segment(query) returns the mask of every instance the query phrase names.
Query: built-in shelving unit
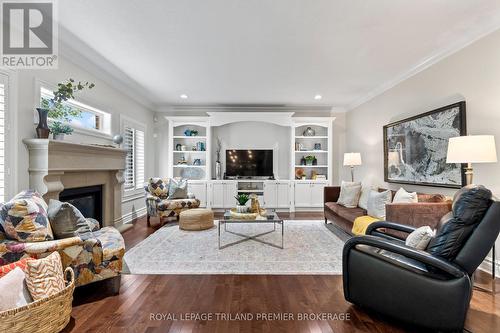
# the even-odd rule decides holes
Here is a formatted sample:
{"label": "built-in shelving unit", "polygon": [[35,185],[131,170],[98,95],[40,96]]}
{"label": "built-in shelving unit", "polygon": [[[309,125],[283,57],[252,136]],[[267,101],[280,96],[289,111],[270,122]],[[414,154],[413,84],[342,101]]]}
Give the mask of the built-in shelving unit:
{"label": "built-in shelving unit", "polygon": [[210,180],[210,149],[209,145],[210,129],[208,117],[168,117],[169,125],[169,133],[171,133],[169,140],[169,177],[182,177],[191,180]]}

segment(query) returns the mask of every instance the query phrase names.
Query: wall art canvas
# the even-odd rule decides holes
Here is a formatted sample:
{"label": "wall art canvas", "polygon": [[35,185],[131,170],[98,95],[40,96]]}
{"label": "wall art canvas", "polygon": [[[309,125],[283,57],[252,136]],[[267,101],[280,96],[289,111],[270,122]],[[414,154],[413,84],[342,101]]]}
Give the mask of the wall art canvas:
{"label": "wall art canvas", "polygon": [[462,187],[465,183],[464,171],[461,164],[446,164],[448,138],[466,135],[466,121],[465,102],[460,102],[384,126],[383,130],[384,134],[385,182],[457,188]]}

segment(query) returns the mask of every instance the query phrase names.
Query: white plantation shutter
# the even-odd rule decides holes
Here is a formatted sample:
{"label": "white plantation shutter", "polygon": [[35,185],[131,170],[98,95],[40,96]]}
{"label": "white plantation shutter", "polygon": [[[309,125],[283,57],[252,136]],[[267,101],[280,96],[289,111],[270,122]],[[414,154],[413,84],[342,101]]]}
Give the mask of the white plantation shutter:
{"label": "white plantation shutter", "polygon": [[6,97],[7,79],[4,75],[0,75],[0,202],[5,202],[5,191],[6,187],[5,180],[6,168],[5,153],[5,123],[6,101]]}
{"label": "white plantation shutter", "polygon": [[126,160],[126,167],[124,177],[125,181],[124,185],[125,189],[130,189],[134,188],[134,129],[130,127],[125,127],[124,132],[124,147],[127,151]]}
{"label": "white plantation shutter", "polygon": [[126,167],[124,175],[125,181],[125,185],[124,183],[125,190],[142,189],[145,175],[145,133],[143,130],[135,128],[134,125],[127,124],[124,128],[124,147],[127,151],[126,162]]}
{"label": "white plantation shutter", "polygon": [[134,165],[135,171],[135,189],[142,189],[144,181],[144,173],[145,155],[144,140],[145,134],[144,136],[144,131],[139,130],[135,130],[135,167]]}

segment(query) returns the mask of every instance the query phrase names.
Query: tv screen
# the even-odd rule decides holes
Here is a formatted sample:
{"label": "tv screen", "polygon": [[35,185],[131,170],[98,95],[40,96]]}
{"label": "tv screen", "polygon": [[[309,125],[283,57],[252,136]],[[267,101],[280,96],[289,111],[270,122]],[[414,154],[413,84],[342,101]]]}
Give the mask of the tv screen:
{"label": "tv screen", "polygon": [[269,177],[273,176],[273,150],[259,150],[256,149],[252,150],[226,150],[226,176],[233,177],[237,176],[244,177]]}

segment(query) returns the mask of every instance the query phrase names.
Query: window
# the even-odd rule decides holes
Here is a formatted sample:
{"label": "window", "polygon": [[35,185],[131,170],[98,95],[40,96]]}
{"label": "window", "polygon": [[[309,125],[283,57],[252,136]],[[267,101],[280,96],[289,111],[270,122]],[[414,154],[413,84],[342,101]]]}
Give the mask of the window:
{"label": "window", "polygon": [[125,190],[142,189],[144,181],[145,148],[144,147],[145,135],[144,130],[136,128],[139,127],[127,123],[124,127],[124,147],[127,151],[126,162],[126,167],[124,176],[125,180],[125,185],[124,183]]}
{"label": "window", "polygon": [[[70,123],[72,127],[103,132],[109,134],[110,123],[110,114],[97,109],[74,100],[65,101],[60,108],[61,116],[49,118],[50,120]],[[52,91],[41,86],[40,93],[40,105],[45,108],[49,108],[49,100],[54,96]]]}
{"label": "window", "polygon": [[5,118],[7,103],[7,95],[6,91],[8,86],[7,82],[7,77],[0,74],[0,202],[5,202],[6,191],[5,176],[7,171],[5,154],[6,142],[5,143],[6,131],[5,132],[6,125]]}

